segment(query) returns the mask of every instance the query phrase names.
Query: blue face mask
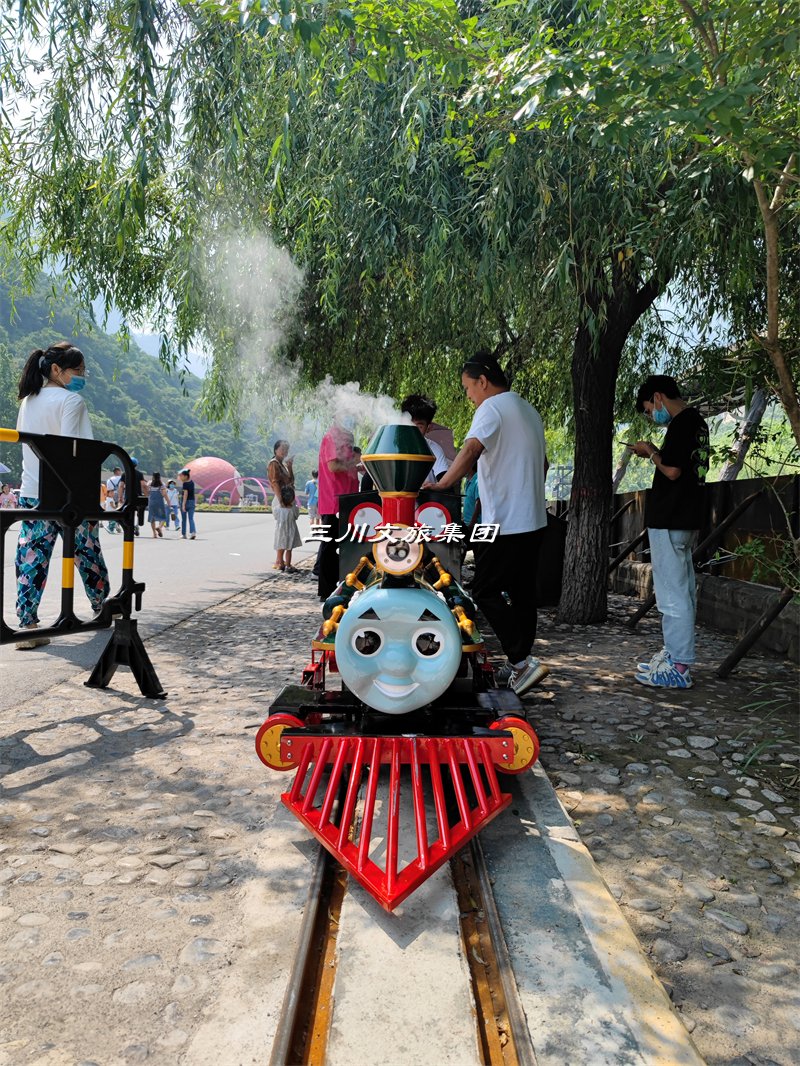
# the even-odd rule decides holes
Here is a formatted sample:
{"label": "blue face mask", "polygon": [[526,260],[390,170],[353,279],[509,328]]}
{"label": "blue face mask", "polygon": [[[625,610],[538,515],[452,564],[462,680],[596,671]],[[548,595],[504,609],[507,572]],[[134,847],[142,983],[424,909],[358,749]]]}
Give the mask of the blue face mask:
{"label": "blue face mask", "polygon": [[661,408],[654,408],[651,414],[653,422],[658,425],[666,425],[671,421],[672,417],[666,407],[663,404]]}
{"label": "blue face mask", "polygon": [[65,386],[66,390],[72,392],[79,392],[84,389],[86,382],[85,377],[74,375],[70,381]]}

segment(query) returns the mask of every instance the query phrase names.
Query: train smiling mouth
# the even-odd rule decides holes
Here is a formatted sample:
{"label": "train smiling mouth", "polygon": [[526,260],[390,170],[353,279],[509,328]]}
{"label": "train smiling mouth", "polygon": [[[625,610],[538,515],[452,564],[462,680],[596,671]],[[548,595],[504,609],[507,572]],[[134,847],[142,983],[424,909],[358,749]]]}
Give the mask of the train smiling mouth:
{"label": "train smiling mouth", "polygon": [[420,686],[417,682],[406,685],[395,685],[375,680],[373,685],[383,694],[392,698],[401,698],[407,696]]}

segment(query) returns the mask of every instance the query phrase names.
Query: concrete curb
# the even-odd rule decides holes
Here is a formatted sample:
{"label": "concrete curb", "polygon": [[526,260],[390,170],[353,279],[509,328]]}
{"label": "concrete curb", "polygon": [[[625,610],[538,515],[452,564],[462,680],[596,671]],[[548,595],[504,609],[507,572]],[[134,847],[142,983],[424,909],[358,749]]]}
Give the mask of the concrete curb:
{"label": "concrete curb", "polygon": [[509,787],[515,799],[509,812],[486,828],[481,839],[539,1066],[623,1066],[646,1063],[650,1066],[700,1066],[703,1062],[619,907],[612,896],[541,766],[513,780]]}

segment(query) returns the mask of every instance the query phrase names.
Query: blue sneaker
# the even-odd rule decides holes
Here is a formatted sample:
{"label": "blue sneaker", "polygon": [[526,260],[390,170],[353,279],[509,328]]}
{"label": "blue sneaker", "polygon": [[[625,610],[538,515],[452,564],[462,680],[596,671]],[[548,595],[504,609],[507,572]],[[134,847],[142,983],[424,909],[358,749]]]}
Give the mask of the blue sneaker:
{"label": "blue sneaker", "polygon": [[679,671],[670,656],[666,655],[663,659],[651,663],[644,670],[640,670],[635,676],[636,681],[650,687],[660,687],[674,689],[687,689],[693,687],[693,681],[688,667],[684,672]]}

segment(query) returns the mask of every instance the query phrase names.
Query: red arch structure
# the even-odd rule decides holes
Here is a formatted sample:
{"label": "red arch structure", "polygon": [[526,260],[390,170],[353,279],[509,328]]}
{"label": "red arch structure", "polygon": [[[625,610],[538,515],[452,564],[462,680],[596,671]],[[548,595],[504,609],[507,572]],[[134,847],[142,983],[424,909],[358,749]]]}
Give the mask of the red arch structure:
{"label": "red arch structure", "polygon": [[238,476],[223,480],[211,491],[207,503],[212,504],[217,493],[226,486],[231,484],[238,490],[240,498],[244,495],[244,487],[246,483],[254,483],[260,491],[266,506],[269,487],[269,483],[264,479],[254,477]]}

